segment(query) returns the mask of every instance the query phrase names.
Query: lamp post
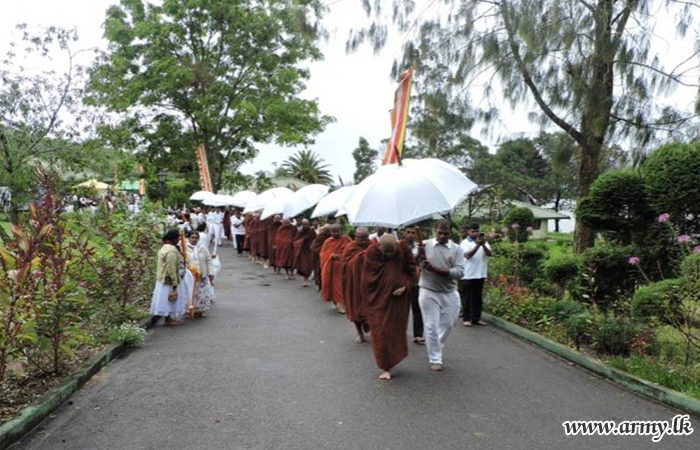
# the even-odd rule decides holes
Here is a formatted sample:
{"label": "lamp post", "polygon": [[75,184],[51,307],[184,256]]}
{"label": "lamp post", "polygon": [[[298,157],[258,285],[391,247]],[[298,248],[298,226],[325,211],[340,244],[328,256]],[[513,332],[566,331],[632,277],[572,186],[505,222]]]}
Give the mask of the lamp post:
{"label": "lamp post", "polygon": [[164,209],[165,207],[166,191],[166,187],[167,173],[165,170],[160,170],[157,175],[161,185],[161,191],[162,205]]}

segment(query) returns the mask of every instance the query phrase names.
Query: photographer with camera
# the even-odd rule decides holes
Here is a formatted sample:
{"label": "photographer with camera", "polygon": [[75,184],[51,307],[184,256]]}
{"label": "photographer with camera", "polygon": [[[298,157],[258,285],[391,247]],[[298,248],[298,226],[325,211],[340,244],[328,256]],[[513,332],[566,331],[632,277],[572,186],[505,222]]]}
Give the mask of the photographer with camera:
{"label": "photographer with camera", "polygon": [[483,306],[483,293],[485,282],[487,277],[488,259],[491,255],[491,248],[485,240],[485,234],[479,232],[479,223],[469,225],[462,225],[461,232],[463,239],[460,245],[463,250],[466,261],[464,275],[460,283],[459,289],[462,307],[463,324],[466,328],[475,325],[487,325],[480,320]]}

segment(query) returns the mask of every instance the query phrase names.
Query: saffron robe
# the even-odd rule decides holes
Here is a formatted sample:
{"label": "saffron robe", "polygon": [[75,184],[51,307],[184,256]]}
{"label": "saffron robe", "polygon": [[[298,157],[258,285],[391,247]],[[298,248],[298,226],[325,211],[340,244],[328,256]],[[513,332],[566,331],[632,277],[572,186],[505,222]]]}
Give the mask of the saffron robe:
{"label": "saffron robe", "polygon": [[362,292],[361,269],[364,258],[363,253],[368,247],[361,247],[354,241],[345,247],[341,260],[341,270],[343,297],[346,310],[346,317],[352,322],[361,322],[366,320],[366,316],[364,310],[362,302]]}
{"label": "saffron robe", "polygon": [[276,235],[278,230],[281,226],[283,222],[272,222],[269,227],[268,232],[269,261],[271,267],[277,267],[276,260]]}
{"label": "saffron robe", "polygon": [[250,251],[251,255],[255,256],[255,257],[259,256],[259,235],[258,231],[259,223],[259,217],[253,217],[250,221],[249,227],[246,228],[249,230],[249,237]]}
{"label": "saffron robe", "polygon": [[344,248],[353,241],[348,236],[343,235],[338,238],[329,238],[324,243],[320,253],[321,269],[321,292],[322,298],[326,301],[333,301],[336,303],[343,304],[342,278],[341,269],[341,259]]}
{"label": "saffron robe", "polygon": [[313,260],[314,276],[314,281],[320,291],[321,289],[321,267],[320,252],[325,242],[330,236],[330,231],[325,228],[323,228],[318,232],[317,236],[313,242],[311,247]]}
{"label": "saffron robe", "polygon": [[298,274],[304,277],[310,276],[314,267],[312,244],[316,238],[316,232],[311,228],[307,230],[302,229],[297,234],[293,244],[294,250],[294,266]]}
{"label": "saffron robe", "polygon": [[284,224],[277,229],[276,242],[276,258],[277,266],[286,269],[292,269],[294,266],[294,253],[293,244],[297,231],[296,226],[289,224]]}
{"label": "saffron robe", "polygon": [[268,237],[269,227],[272,222],[272,218],[267,218],[267,219],[259,221],[258,226],[258,239],[259,241],[258,246],[259,256],[264,259],[269,259],[269,242]]}
{"label": "saffron robe", "polygon": [[[416,264],[410,248],[402,242],[398,242],[394,256],[387,257],[383,254],[378,246],[371,246],[364,254],[364,261],[362,269],[362,280],[364,292],[364,303],[372,336],[371,342],[377,366],[384,370],[389,370],[405,358],[408,354],[407,337],[406,333],[411,305],[411,290],[415,282]],[[404,293],[400,296],[393,296],[394,290],[406,286]]]}

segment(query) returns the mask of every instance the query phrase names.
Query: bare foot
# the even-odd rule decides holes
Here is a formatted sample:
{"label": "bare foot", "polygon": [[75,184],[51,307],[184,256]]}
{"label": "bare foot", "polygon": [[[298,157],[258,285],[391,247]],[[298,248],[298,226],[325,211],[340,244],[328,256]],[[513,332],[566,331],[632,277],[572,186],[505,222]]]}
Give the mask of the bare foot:
{"label": "bare foot", "polygon": [[384,371],[379,377],[380,379],[385,380],[390,380],[392,377],[391,373],[388,371]]}
{"label": "bare foot", "polygon": [[355,340],[356,343],[363,343],[364,341],[364,336],[362,335],[357,335],[356,339]]}
{"label": "bare foot", "polygon": [[311,285],[307,282],[304,282],[302,285],[302,287],[308,287]]}

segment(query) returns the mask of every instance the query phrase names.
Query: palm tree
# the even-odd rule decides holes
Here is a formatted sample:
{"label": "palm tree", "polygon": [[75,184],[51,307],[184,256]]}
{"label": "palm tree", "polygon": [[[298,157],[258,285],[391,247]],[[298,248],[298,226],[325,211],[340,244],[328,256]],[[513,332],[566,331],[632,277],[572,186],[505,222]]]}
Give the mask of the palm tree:
{"label": "palm tree", "polygon": [[329,184],[333,181],[330,171],[326,168],[330,166],[324,163],[325,161],[318,155],[310,150],[300,150],[282,163],[281,168],[284,175],[296,178],[302,181],[313,184]]}

